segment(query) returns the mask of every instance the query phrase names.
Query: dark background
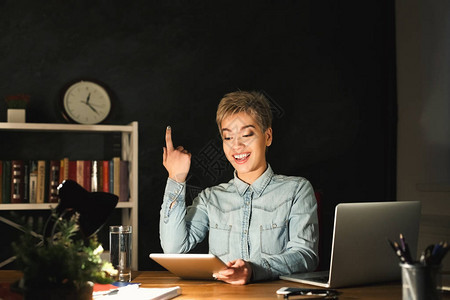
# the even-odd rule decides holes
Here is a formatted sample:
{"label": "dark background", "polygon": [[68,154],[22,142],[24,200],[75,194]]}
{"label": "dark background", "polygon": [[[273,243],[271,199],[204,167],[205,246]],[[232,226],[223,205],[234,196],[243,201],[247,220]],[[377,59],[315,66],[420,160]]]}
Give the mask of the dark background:
{"label": "dark background", "polygon": [[[159,211],[167,174],[161,163],[165,126],[172,125],[174,143],[185,147],[194,155],[188,185],[190,199],[201,188],[229,180],[233,174],[231,168],[223,162],[215,119],[216,106],[223,94],[236,90],[263,90],[271,100],[274,110],[274,142],[268,153],[268,160],[276,173],[306,177],[322,195],[321,216],[322,234],[321,249],[323,264],[328,262],[334,206],[340,202],[395,200],[396,106],[394,0],[356,1],[221,1],[12,1],[0,0],[0,96],[22,93],[31,94],[31,100],[27,110],[27,122],[65,123],[58,108],[61,90],[67,83],[77,79],[94,79],[103,82],[111,91],[115,105],[107,124],[126,124],[132,121],[139,121],[139,268],[143,270],[159,268],[148,259],[149,252],[161,252],[158,233]],[[27,145],[16,145],[17,134],[0,133],[0,159],[7,159],[14,153],[22,158],[37,156],[41,158],[70,155],[71,159],[109,159],[110,150],[101,148],[107,142],[96,137],[83,137],[100,154],[86,154],[86,143],[67,141],[64,134],[53,136],[45,142],[46,148],[36,150],[34,145],[43,143],[33,138]],[[0,121],[6,121],[6,105],[0,100]],[[2,238],[2,250],[7,252],[9,241]],[[2,232],[12,231],[0,224]],[[9,256],[4,252],[0,260]]]}

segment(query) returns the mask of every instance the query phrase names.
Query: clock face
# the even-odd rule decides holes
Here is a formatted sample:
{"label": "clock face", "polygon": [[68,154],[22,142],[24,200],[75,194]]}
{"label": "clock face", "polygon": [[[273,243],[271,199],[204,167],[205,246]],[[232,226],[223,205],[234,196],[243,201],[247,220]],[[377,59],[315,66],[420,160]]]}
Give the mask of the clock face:
{"label": "clock face", "polygon": [[77,123],[84,124],[96,124],[104,121],[111,111],[111,101],[108,93],[103,87],[96,83],[89,81],[80,81],[73,84],[65,91],[63,98],[63,105],[64,115],[71,120]]}

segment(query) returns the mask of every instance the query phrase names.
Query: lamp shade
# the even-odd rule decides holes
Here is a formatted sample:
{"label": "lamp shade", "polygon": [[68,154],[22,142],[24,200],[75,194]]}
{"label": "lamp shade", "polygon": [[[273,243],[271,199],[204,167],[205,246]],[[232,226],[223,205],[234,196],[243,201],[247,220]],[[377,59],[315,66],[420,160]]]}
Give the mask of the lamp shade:
{"label": "lamp shade", "polygon": [[118,202],[118,196],[110,193],[102,192],[89,192],[76,182],[72,180],[64,180],[58,187],[58,195],[60,199],[58,206],[56,208],[56,212],[60,215],[68,212],[79,213],[79,221],[80,231],[86,239],[100,230],[112,213]]}

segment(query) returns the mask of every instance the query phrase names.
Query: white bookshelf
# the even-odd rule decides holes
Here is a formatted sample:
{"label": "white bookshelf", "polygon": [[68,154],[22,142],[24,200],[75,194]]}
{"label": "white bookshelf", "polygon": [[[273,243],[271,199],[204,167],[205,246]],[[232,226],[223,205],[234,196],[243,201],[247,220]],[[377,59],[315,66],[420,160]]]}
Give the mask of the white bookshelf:
{"label": "white bookshelf", "polygon": [[[122,225],[133,225],[132,255],[132,266],[133,270],[138,270],[138,122],[133,122],[127,125],[90,125],[68,124],[38,123],[12,123],[0,122],[0,131],[43,132],[95,132],[99,133],[103,132],[108,133],[113,132],[117,132],[121,133],[122,145],[121,159],[129,161],[129,183],[130,197],[128,202],[119,202],[115,209],[121,209],[122,221]],[[0,203],[0,210],[46,210],[57,206],[57,203]]]}

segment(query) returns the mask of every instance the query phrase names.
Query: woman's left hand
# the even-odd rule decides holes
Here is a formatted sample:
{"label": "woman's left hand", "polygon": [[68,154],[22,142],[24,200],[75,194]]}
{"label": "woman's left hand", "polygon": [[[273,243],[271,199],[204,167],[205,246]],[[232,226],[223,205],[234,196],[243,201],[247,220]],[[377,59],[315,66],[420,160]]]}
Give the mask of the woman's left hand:
{"label": "woman's left hand", "polygon": [[252,269],[250,263],[247,262],[241,259],[236,259],[238,260],[231,261],[227,263],[227,268],[212,275],[218,280],[221,280],[227,283],[238,285],[243,285],[249,282],[252,274]]}

